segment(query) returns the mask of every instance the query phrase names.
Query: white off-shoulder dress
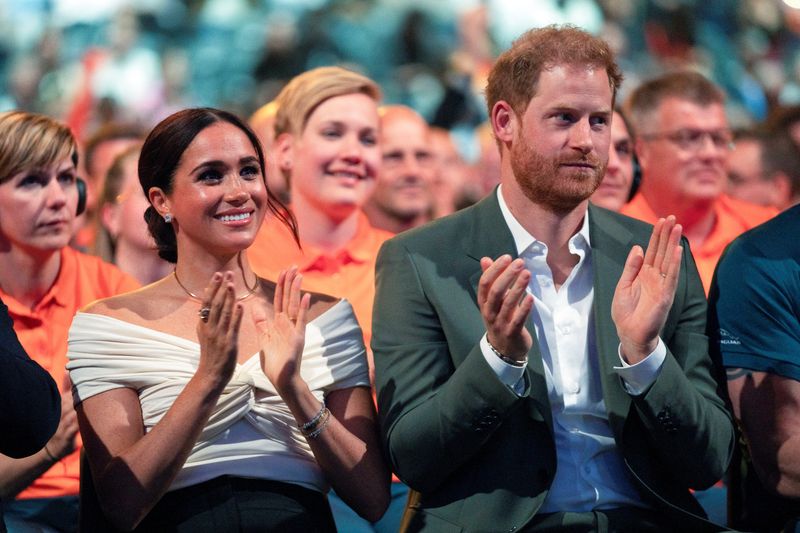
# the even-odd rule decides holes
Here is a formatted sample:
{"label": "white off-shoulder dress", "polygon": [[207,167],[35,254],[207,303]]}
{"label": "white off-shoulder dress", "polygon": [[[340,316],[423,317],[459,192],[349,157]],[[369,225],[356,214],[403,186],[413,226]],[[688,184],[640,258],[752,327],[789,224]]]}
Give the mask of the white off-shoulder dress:
{"label": "white off-shoulder dress", "polygon": [[[261,369],[257,352],[242,364],[238,364],[183,468],[172,484],[170,490],[197,484],[224,475],[273,480],[293,483],[322,492],[328,491],[327,483],[291,413]],[[166,413],[196,371],[199,359],[199,343],[111,317],[89,313],[77,313],[69,332],[67,368],[71,377],[76,405],[86,399],[109,390],[126,387],[136,391],[140,400],[145,431],[150,431]],[[369,378],[362,333],[348,301],[341,300],[308,324],[300,374],[319,400],[330,391],[359,386],[369,387]]]}

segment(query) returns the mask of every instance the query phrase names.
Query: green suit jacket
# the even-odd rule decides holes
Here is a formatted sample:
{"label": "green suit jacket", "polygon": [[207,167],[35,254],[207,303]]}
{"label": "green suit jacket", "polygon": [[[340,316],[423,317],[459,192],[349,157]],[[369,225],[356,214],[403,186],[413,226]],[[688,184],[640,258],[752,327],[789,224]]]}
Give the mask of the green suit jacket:
{"label": "green suit jacket", "polygon": [[[372,347],[375,361],[379,416],[385,445],[396,474],[415,491],[404,520],[409,531],[515,531],[529,522],[544,501],[555,472],[556,463],[551,411],[538,342],[534,340],[525,374],[526,390],[520,397],[499,381],[482,354],[478,342],[486,331],[476,303],[481,256],[517,255],[513,238],[502,216],[495,193],[474,206],[420,228],[400,234],[383,245],[377,261]],[[705,515],[688,488],[706,488],[721,478],[729,462],[734,440],[732,420],[719,394],[705,336],[706,300],[686,241],[675,300],[661,335],[669,351],[657,380],[643,396],[631,397],[611,367],[619,365],[617,332],[610,315],[612,296],[632,245],[647,246],[652,226],[590,205],[589,217],[594,277],[594,317],[604,399],[614,437],[642,497],[678,527],[719,529],[699,518]]]}

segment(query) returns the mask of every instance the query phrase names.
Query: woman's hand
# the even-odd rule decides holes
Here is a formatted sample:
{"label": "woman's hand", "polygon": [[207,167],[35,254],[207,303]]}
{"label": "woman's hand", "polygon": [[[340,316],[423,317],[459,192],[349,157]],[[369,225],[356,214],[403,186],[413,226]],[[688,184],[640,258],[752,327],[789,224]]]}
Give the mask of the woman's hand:
{"label": "woman's hand", "polygon": [[242,304],[236,302],[232,271],[224,274],[215,273],[205,291],[197,331],[200,347],[200,359],[197,374],[212,379],[215,387],[223,388],[231,378],[237,362],[238,346],[238,338],[243,312]]}
{"label": "woman's hand", "polygon": [[281,396],[288,391],[296,389],[302,380],[300,376],[300,368],[305,340],[305,331],[310,300],[310,294],[301,294],[302,277],[297,271],[296,266],[280,273],[276,285],[273,304],[273,319],[271,325],[261,309],[254,312],[255,323],[259,338],[261,368]]}

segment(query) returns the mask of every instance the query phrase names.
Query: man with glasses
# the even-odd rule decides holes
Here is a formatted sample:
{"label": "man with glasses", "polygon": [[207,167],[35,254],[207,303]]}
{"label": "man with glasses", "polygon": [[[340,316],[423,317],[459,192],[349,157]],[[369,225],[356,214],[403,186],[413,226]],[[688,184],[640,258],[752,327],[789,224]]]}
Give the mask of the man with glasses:
{"label": "man with glasses", "polygon": [[669,215],[675,215],[689,241],[705,290],[709,289],[715,266],[725,246],[741,233],[767,220],[778,212],[773,208],[759,206],[731,198],[724,193],[727,184],[726,160],[733,143],[724,108],[725,96],[721,89],[700,74],[688,71],[671,73],[646,82],[633,91],[625,107],[635,133],[637,154],[642,172],[641,186],[634,198],[622,208],[621,213],[652,223]]}

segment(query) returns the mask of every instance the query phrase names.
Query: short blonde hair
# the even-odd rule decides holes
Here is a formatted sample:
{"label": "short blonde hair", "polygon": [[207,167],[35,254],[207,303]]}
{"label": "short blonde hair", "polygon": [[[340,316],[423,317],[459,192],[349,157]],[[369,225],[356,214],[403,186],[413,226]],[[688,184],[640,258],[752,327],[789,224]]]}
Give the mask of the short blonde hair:
{"label": "short blonde hair", "polygon": [[378,103],[381,98],[381,91],[378,85],[368,77],[340,67],[331,66],[316,68],[305,72],[293,78],[281,91],[275,99],[278,108],[275,119],[275,133],[276,137],[284,133],[296,135],[303,131],[312,112],[323,102],[333,97],[359,93],[367,95]]}
{"label": "short blonde hair", "polygon": [[47,167],[69,157],[77,167],[77,147],[75,139],[67,126],[55,120],[43,115],[19,111],[0,113],[0,183],[4,183],[17,174],[26,170]]}

